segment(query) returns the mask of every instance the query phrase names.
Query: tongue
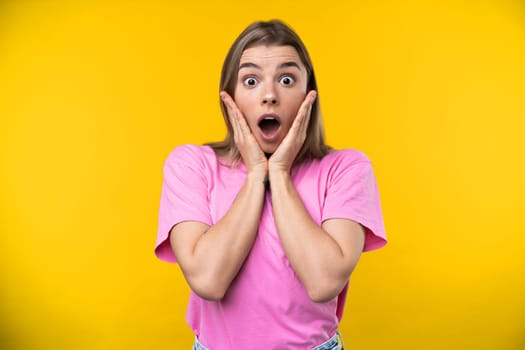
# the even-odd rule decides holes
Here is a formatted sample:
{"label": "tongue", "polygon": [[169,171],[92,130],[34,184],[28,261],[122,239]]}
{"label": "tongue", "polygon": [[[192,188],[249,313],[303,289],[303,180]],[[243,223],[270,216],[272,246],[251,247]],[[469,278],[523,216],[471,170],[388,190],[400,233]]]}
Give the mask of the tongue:
{"label": "tongue", "polygon": [[268,135],[273,133],[278,130],[278,129],[280,125],[275,119],[266,119],[262,121],[261,122],[259,125],[263,133]]}

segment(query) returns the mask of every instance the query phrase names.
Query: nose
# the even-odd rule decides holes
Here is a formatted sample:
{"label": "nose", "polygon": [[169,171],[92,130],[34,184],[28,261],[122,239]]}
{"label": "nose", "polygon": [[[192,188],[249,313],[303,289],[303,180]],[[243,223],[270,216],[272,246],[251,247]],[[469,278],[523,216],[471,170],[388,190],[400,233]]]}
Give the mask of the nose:
{"label": "nose", "polygon": [[278,99],[277,94],[273,85],[270,85],[264,90],[262,98],[262,103],[265,105],[269,104],[273,105],[277,105],[278,103]]}

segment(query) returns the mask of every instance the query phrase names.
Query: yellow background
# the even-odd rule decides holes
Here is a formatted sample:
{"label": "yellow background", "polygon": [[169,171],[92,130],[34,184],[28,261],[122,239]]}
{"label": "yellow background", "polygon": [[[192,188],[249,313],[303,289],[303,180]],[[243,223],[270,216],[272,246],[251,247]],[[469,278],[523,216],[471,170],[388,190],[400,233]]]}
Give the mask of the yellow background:
{"label": "yellow background", "polygon": [[520,1],[323,1],[319,2],[247,1],[206,3],[169,1],[0,1],[0,345],[1,349],[190,349],[193,335],[183,319],[189,290],[176,266],[157,261],[153,254],[163,161],[175,145],[222,139],[224,130],[218,106],[218,81],[222,61],[231,43],[245,26],[257,19],[281,18],[293,26],[305,41],[316,68],[328,141],[335,148],[350,147],[363,150],[373,161],[381,193],[389,244],[385,249],[365,254],[353,277],[342,330],[348,349],[525,349],[525,229],[523,200],[525,196],[525,6]]}

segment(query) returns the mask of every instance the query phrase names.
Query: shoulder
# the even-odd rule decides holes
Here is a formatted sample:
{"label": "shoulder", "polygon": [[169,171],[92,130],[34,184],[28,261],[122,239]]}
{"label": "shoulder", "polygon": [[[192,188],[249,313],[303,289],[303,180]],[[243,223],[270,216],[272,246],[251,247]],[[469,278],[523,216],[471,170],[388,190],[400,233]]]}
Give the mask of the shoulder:
{"label": "shoulder", "polygon": [[181,177],[189,177],[193,176],[204,177],[208,177],[215,172],[217,161],[214,151],[208,146],[204,146],[189,144],[184,144],[178,146],[171,151],[164,163],[163,169],[165,177],[169,178],[175,175]]}
{"label": "shoulder", "polygon": [[343,166],[352,166],[360,164],[370,164],[371,162],[367,155],[363,152],[359,150],[353,149],[343,149],[339,150],[333,150],[329,152],[326,156],[322,158],[321,164],[326,167]]}
{"label": "shoulder", "polygon": [[346,149],[336,150],[332,149],[329,153],[322,158],[308,161],[298,166],[296,170],[296,174],[301,177],[308,176],[313,176],[319,179],[325,179],[328,185],[340,181],[351,182],[365,175],[373,173],[371,161],[366,154],[361,151],[354,149]]}
{"label": "shoulder", "polygon": [[173,166],[171,165],[176,164],[182,164],[191,165],[199,167],[203,167],[212,162],[216,162],[216,158],[215,153],[211,147],[207,146],[196,145],[190,144],[184,144],[176,147],[171,151],[167,158],[165,162],[165,167]]}
{"label": "shoulder", "polygon": [[328,184],[341,183],[345,183],[349,185],[373,177],[373,171],[372,164],[368,156],[362,151],[354,149],[343,149],[339,150],[333,150],[320,160],[322,161],[319,164],[320,170],[320,174],[325,174]]}
{"label": "shoulder", "polygon": [[209,146],[205,146],[189,144],[184,144],[176,147],[171,151],[167,159],[168,161],[173,160],[183,160],[188,159],[193,160],[197,159],[214,157],[215,155],[213,150]]}

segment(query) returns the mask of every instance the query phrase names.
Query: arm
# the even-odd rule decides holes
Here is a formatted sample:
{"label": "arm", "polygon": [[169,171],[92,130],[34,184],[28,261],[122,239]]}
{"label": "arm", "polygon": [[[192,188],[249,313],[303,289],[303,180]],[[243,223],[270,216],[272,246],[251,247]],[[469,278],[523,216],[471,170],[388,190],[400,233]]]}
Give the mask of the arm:
{"label": "arm", "polygon": [[188,283],[194,292],[205,299],[218,300],[222,298],[248,255],[255,238],[263,204],[265,190],[262,178],[249,175],[232,205],[223,218],[211,227],[199,222],[183,222],[175,225],[171,231],[170,242],[181,269]]}
{"label": "arm", "polygon": [[361,255],[365,239],[364,230],[361,225],[351,220],[343,219],[332,219],[325,221],[320,228],[309,215],[295,189],[287,172],[270,172],[270,177],[273,211],[276,224],[283,248],[294,270],[305,287],[311,299],[316,302],[328,301],[338,295],[346,284]]}
{"label": "arm", "polygon": [[274,217],[283,248],[290,263],[313,301],[320,302],[329,300],[339,294],[346,284],[359,258],[364,245],[365,237],[363,227],[354,221],[343,219],[333,219],[325,221],[321,228],[314,222],[305,208],[290,178],[290,170],[294,160],[305,140],[311,112],[311,107],[316,96],[315,91],[310,91],[299,109],[293,124],[284,140],[269,161],[269,176],[271,187],[272,204]]}
{"label": "arm", "polygon": [[216,224],[210,227],[200,222],[182,222],[172,228],[170,238],[171,245],[185,277],[192,290],[204,299],[219,300],[223,297],[249,253],[256,235],[264,202],[265,189],[264,182],[267,172],[267,160],[262,151],[257,144],[243,116],[228,93],[222,93],[221,97],[227,108],[234,135],[235,143],[247,168],[247,176],[245,182],[228,211]]}

